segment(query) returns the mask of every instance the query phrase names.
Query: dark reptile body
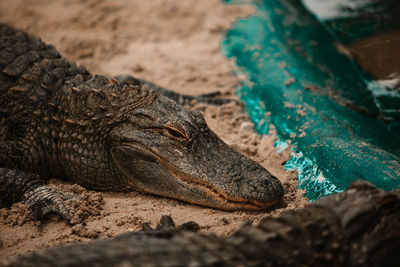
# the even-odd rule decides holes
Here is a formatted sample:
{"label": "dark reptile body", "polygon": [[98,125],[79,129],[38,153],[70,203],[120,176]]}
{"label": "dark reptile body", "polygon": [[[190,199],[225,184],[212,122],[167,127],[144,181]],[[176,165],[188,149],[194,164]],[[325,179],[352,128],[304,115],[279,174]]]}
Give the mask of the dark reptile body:
{"label": "dark reptile body", "polygon": [[[99,75],[92,76],[86,69],[62,58],[53,46],[45,44],[38,38],[0,23],[0,204],[5,205],[18,201],[39,207],[43,204],[53,206],[47,209],[68,218],[68,214],[59,211],[66,209],[60,204],[65,196],[49,191],[41,179],[51,177],[71,180],[90,189],[113,191],[126,191],[136,188],[147,192],[223,209],[260,209],[274,204],[282,198],[283,190],[279,180],[258,164],[231,149],[209,129],[200,113],[187,110],[171,100],[152,91],[143,89],[140,83],[145,83],[164,93],[169,94],[153,84],[133,78],[137,86],[129,86],[122,82]],[[187,101],[191,98],[172,94],[173,99]],[[180,176],[185,182],[172,176]]]}
{"label": "dark reptile body", "polygon": [[153,266],[400,266],[400,256],[398,252],[400,245],[400,191],[386,192],[377,189],[365,182],[356,182],[347,191],[323,198],[302,209],[286,211],[277,218],[267,217],[258,226],[244,225],[239,231],[228,237],[185,232],[178,232],[169,230],[143,233],[126,233],[112,240],[96,241],[90,244],[78,244],[39,251],[15,259],[8,266]]}
{"label": "dark reptile body", "polygon": [[[45,44],[35,37],[17,31],[1,24],[0,59],[1,68],[0,77],[2,84],[0,94],[0,115],[2,128],[0,139],[3,144],[1,154],[1,163],[10,168],[19,169],[38,174],[42,177],[52,176],[62,178],[68,178],[94,189],[111,190],[121,191],[121,185],[123,181],[117,179],[106,180],[110,177],[119,175],[111,163],[103,160],[109,158],[104,155],[105,148],[98,146],[107,145],[103,139],[107,134],[113,121],[124,118],[117,117],[120,112],[118,104],[113,110],[113,99],[105,101],[104,97],[108,97],[115,91],[120,97],[124,97],[124,92],[131,97],[125,101],[135,101],[136,106],[144,105],[154,98],[149,91],[130,88],[126,86],[121,91],[118,85],[101,76],[92,77],[84,68],[70,63],[59,55],[53,46]],[[96,124],[98,120],[106,120],[109,124],[103,122],[104,127],[94,127],[89,124]],[[109,92],[109,96],[100,93],[96,94],[96,89],[101,89],[105,92]],[[70,101],[77,106],[75,110],[71,111]],[[128,94],[127,90],[137,90],[136,94]],[[120,100],[117,95],[115,102]]]}

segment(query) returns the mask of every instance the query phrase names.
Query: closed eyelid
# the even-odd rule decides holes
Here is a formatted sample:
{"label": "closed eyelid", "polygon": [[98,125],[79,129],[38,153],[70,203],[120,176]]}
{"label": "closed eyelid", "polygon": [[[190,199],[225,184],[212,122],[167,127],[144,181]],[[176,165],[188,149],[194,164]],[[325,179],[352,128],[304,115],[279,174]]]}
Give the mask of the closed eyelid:
{"label": "closed eyelid", "polygon": [[176,132],[180,134],[184,139],[189,140],[190,140],[190,136],[188,134],[187,135],[185,131],[180,128],[176,126],[171,124],[168,124],[164,126],[166,127],[166,128]]}

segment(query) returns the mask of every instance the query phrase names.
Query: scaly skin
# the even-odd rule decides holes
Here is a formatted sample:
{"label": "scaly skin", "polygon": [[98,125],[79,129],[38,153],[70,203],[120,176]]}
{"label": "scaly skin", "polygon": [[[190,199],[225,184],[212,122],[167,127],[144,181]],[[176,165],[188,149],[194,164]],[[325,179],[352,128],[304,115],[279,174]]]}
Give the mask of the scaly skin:
{"label": "scaly skin", "polygon": [[[280,201],[283,195],[283,189],[280,181],[258,164],[233,150],[214,134],[207,126],[202,115],[198,112],[187,110],[170,99],[138,86],[128,86],[100,75],[93,76],[83,67],[79,67],[61,57],[53,47],[45,44],[38,38],[5,25],[0,25],[0,200],[5,206],[16,201],[23,201],[31,206],[39,217],[49,212],[60,213],[65,219],[69,216],[61,204],[64,196],[49,190],[41,179],[49,177],[66,178],[93,190],[129,191],[133,189],[225,210],[257,210],[266,208]],[[19,183],[12,177],[18,172]],[[35,187],[30,188],[31,180],[35,180]]]}
{"label": "scaly skin", "polygon": [[133,85],[142,86],[148,88],[157,92],[162,95],[174,100],[176,102],[181,105],[192,105],[193,101],[202,103],[206,103],[212,105],[220,105],[232,102],[235,102],[242,105],[242,102],[234,99],[218,98],[214,98],[220,94],[219,90],[215,92],[195,96],[180,94],[157,85],[148,81],[130,76],[131,75],[119,75],[114,77],[121,85]]}
{"label": "scaly skin", "polygon": [[384,192],[365,182],[355,182],[347,191],[323,198],[302,209],[287,211],[276,218],[266,218],[257,226],[246,225],[233,235],[227,237],[185,232],[171,230],[171,224],[164,217],[162,221],[167,230],[144,233],[126,233],[115,239],[98,241],[88,244],[78,244],[39,251],[17,258],[6,266],[176,266],[400,266],[400,256],[398,252],[400,245],[400,191]]}

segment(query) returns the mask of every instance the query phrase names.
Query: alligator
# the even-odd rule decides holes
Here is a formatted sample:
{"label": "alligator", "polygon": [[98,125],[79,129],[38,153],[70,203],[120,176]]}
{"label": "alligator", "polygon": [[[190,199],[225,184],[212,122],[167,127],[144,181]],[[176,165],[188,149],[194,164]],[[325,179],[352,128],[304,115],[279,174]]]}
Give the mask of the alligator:
{"label": "alligator", "polygon": [[[178,231],[171,222],[162,218],[163,227],[159,227],[153,232],[129,232],[110,240],[100,240],[87,244],[77,244],[38,251],[15,258],[5,266],[172,266],[400,266],[400,255],[398,251],[400,246],[400,190],[385,192],[364,181],[356,181],[346,191],[322,198],[301,209],[284,211],[279,217],[267,217],[257,226],[245,224],[235,233],[226,237],[209,234]],[[196,228],[193,223],[185,229]]]}
{"label": "alligator", "polygon": [[196,103],[205,103],[211,105],[221,105],[233,102],[240,105],[244,104],[239,100],[227,98],[215,98],[222,93],[219,91],[193,96],[179,93],[172,91],[148,81],[140,78],[134,77],[130,75],[125,74],[112,77],[121,85],[127,85],[144,87],[151,90],[155,91],[160,94],[174,100],[176,102],[180,105],[187,105],[191,106]]}
{"label": "alligator", "polygon": [[[134,85],[119,82],[101,75],[92,75],[82,66],[71,63],[61,56],[53,46],[45,44],[38,37],[0,23],[0,207],[8,206],[14,202],[26,203],[32,210],[35,218],[39,219],[49,213],[60,214],[66,221],[70,219],[69,211],[64,202],[72,196],[50,190],[46,183],[46,178],[53,177],[69,180],[92,190],[113,191],[126,191],[137,190],[157,195],[224,210],[262,210],[281,201],[284,193],[280,181],[259,164],[232,149],[210,130],[200,112],[188,110],[174,101],[154,91],[145,89],[140,79],[136,79]],[[179,101],[180,96],[173,94]]]}

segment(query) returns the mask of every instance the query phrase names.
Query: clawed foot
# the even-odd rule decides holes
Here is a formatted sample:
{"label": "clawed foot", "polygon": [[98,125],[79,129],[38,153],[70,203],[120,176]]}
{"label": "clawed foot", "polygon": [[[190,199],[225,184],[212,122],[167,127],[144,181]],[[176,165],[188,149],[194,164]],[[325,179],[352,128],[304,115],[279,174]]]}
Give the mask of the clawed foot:
{"label": "clawed foot", "polygon": [[66,205],[65,201],[75,197],[75,196],[62,193],[51,190],[47,184],[37,176],[17,169],[0,168],[0,207],[7,207],[17,202],[21,202],[26,205],[31,209],[34,219],[38,221],[42,220],[48,214],[52,213],[60,215],[65,220],[69,223],[71,218],[69,209]]}
{"label": "clawed foot", "polygon": [[23,203],[29,206],[32,212],[33,216],[35,220],[40,221],[48,214],[56,214],[61,216],[65,221],[70,222],[71,218],[70,211],[68,207],[66,206],[65,201],[71,199],[76,196],[68,195],[63,193],[50,190],[50,188],[46,186],[41,186],[30,192],[26,193]]}

